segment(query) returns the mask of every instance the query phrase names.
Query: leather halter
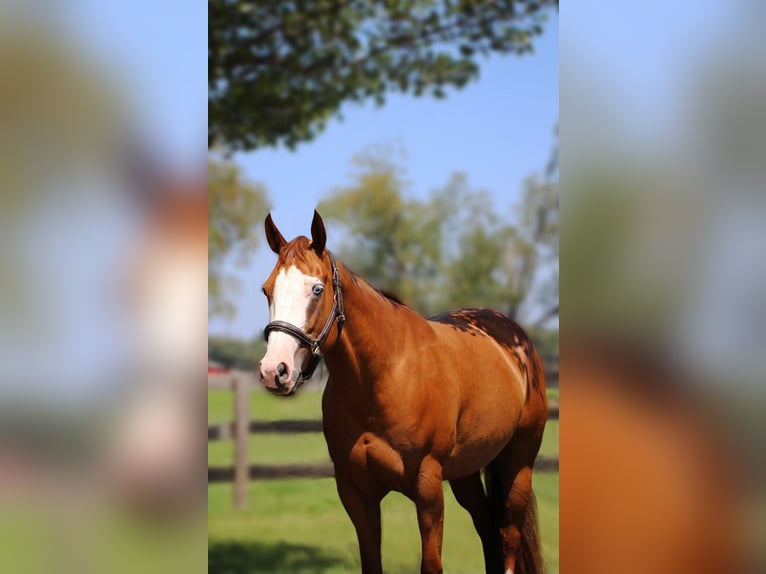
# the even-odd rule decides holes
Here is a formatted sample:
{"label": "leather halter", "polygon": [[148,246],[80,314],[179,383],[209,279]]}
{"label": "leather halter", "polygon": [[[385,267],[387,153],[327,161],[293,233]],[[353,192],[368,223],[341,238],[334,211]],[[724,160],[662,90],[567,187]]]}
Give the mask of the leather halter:
{"label": "leather halter", "polygon": [[314,338],[293,324],[278,320],[268,323],[264,330],[264,338],[268,341],[269,334],[273,331],[279,331],[295,337],[298,341],[299,345],[310,350],[311,357],[306,368],[299,373],[293,392],[304,382],[311,378],[323,355],[321,348],[330,332],[333,323],[337,321],[339,337],[345,320],[342,289],[340,274],[333,255],[328,251],[332,270],[333,304],[329,315],[318,337]]}

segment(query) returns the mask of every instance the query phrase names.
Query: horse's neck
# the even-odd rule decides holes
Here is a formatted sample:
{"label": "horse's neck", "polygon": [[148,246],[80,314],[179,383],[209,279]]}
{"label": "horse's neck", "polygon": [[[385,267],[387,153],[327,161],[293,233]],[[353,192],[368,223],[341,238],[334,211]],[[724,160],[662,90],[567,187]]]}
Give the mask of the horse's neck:
{"label": "horse's neck", "polygon": [[372,384],[380,378],[386,368],[392,353],[407,340],[413,340],[418,329],[427,328],[427,323],[410,309],[395,303],[383,296],[363,280],[351,277],[346,270],[341,270],[343,290],[345,322],[340,339],[326,356],[326,363],[331,377],[342,380],[344,384]]}

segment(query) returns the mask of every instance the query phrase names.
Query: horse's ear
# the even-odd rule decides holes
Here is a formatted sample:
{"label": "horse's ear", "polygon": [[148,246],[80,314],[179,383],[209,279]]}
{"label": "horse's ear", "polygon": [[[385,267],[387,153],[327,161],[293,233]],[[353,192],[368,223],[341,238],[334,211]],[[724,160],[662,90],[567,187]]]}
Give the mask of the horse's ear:
{"label": "horse's ear", "polygon": [[270,247],[274,253],[279,254],[282,248],[286,243],[285,239],[274,223],[270,212],[265,219],[265,234]]}
{"label": "horse's ear", "polygon": [[315,251],[317,255],[321,257],[325,248],[326,238],[326,232],[322,218],[315,209],[311,227],[312,239],[311,248]]}

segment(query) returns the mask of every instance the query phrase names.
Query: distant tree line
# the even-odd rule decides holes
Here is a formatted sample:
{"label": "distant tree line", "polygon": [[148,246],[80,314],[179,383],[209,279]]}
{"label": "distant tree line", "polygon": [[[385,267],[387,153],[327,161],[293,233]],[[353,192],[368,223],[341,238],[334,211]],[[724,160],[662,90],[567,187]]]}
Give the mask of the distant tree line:
{"label": "distant tree line", "polygon": [[[502,207],[487,190],[473,189],[466,174],[453,174],[444,185],[424,197],[415,197],[408,188],[406,168],[389,145],[365,151],[354,158],[350,184],[332,189],[318,207],[329,227],[334,251],[349,267],[381,289],[395,293],[424,316],[460,307],[479,306],[497,309],[526,324],[546,323],[558,314],[558,183],[550,169],[523,181],[520,202]],[[261,232],[260,222],[270,205],[265,187],[245,183],[232,164],[210,161],[209,292],[211,314],[233,314],[224,263],[234,252],[241,260],[259,244]]]}
{"label": "distant tree line", "polygon": [[558,297],[558,184],[548,176],[532,176],[523,183],[521,202],[514,206],[500,206],[487,191],[472,188],[466,174],[453,174],[442,188],[434,189],[425,199],[408,194],[405,167],[397,162],[390,147],[363,153],[354,160],[355,170],[350,184],[333,190],[317,207],[331,228],[340,231],[340,237],[332,238],[335,248],[342,260],[377,287],[397,294],[408,304],[425,315],[465,306],[482,306],[501,310],[514,318],[533,322],[550,314],[557,315]]}
{"label": "distant tree line", "polygon": [[208,359],[229,368],[247,371],[255,371],[257,363],[263,356],[265,352],[265,344],[263,337],[259,335],[249,340],[226,336],[208,335]]}
{"label": "distant tree line", "polygon": [[[415,197],[408,189],[406,169],[392,147],[383,146],[365,151],[355,158],[350,183],[330,191],[318,207],[328,226],[333,250],[344,263],[377,287],[397,294],[406,303],[425,316],[452,309],[469,306],[489,307],[505,312],[527,328],[541,353],[548,358],[558,356],[558,329],[552,319],[558,316],[558,183],[552,168],[523,182],[518,204],[502,206],[486,191],[473,188],[465,174],[453,174],[445,184],[424,197]],[[258,335],[250,341],[224,337],[210,337],[209,359],[234,368],[253,370],[264,349],[262,338]],[[240,250],[251,250],[259,238],[239,235],[235,226],[227,232],[213,231],[229,238],[228,245],[240,245]],[[261,198],[248,203],[254,211],[264,210],[269,201],[263,188],[252,188],[248,193],[261,194]],[[215,185],[235,185],[236,178],[219,180]],[[211,296],[223,297],[224,292],[216,291]]]}

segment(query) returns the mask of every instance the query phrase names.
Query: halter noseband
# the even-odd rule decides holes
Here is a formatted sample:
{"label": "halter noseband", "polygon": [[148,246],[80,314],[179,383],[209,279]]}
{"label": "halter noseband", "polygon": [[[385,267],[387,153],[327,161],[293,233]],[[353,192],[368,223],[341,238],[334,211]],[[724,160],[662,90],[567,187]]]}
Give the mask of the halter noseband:
{"label": "halter noseband", "polygon": [[330,313],[320,333],[317,338],[313,338],[295,325],[287,322],[278,320],[268,323],[264,330],[264,338],[268,341],[269,334],[273,331],[279,331],[295,337],[301,346],[310,349],[311,357],[305,370],[301,371],[296,382],[294,391],[304,382],[311,378],[323,355],[321,348],[332,327],[333,322],[337,322],[339,337],[345,318],[340,274],[333,255],[328,251],[332,269],[333,303]]}

